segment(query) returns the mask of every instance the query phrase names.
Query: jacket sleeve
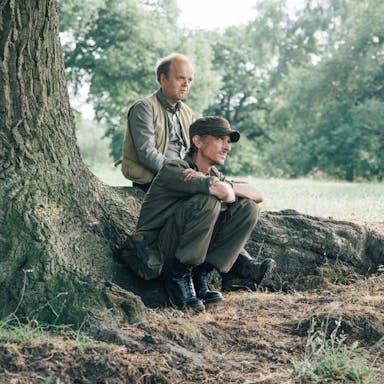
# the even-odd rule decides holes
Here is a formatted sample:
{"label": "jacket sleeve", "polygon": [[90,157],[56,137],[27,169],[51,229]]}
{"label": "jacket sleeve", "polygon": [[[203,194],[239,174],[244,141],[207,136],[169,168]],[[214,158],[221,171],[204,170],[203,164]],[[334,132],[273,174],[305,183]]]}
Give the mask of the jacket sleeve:
{"label": "jacket sleeve", "polygon": [[201,176],[193,177],[190,181],[185,181],[183,171],[186,169],[190,168],[187,162],[182,160],[168,160],[153,181],[152,189],[160,188],[167,191],[168,195],[175,195],[179,196],[186,195],[193,195],[197,193],[210,194],[209,189],[212,182],[218,178],[215,176]]}
{"label": "jacket sleeve", "polygon": [[232,188],[233,186],[233,182],[229,180],[220,172],[218,170],[216,167],[212,167],[211,170],[211,175],[216,176],[220,181],[228,183]]}
{"label": "jacket sleeve", "polygon": [[139,161],[147,168],[156,173],[160,170],[164,163],[165,157],[162,153],[158,151],[155,145],[155,137],[153,117],[152,111],[150,109],[144,102],[140,101],[131,109],[128,117],[129,121],[129,125],[131,132],[131,136],[136,149]]}

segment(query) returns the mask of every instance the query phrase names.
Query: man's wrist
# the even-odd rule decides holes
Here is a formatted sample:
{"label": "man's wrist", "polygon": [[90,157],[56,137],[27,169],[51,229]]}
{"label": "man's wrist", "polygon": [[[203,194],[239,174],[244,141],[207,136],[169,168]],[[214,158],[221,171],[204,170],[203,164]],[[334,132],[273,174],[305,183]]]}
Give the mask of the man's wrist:
{"label": "man's wrist", "polygon": [[210,178],[209,183],[209,187],[214,186],[219,184],[220,182],[219,178],[215,176],[214,176]]}

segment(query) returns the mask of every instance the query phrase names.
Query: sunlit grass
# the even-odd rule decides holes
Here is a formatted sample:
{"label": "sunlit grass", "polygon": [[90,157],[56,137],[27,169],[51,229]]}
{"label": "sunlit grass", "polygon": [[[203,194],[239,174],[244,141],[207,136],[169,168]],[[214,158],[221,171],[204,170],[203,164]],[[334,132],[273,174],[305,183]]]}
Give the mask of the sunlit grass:
{"label": "sunlit grass", "polygon": [[322,181],[307,179],[294,179],[290,180],[282,179],[262,179],[250,178],[241,178],[256,186],[263,192],[265,199],[262,205],[263,210],[268,211],[277,211],[285,209],[293,209],[306,214],[322,217],[331,217],[339,219],[350,219],[359,218],[384,220],[384,183],[354,183],[331,181]]}
{"label": "sunlit grass", "polygon": [[[262,205],[262,211],[278,211],[286,209],[294,209],[301,213],[322,217],[332,217],[338,219],[351,219],[358,218],[365,219],[384,220],[384,183],[354,183],[331,181],[323,181],[308,179],[262,179],[250,177],[240,178],[254,185],[262,191],[265,199]],[[94,167],[92,170],[101,180],[110,185],[119,186],[131,186],[131,182],[123,177],[120,168],[115,168],[111,163],[101,167]]]}
{"label": "sunlit grass", "polygon": [[98,166],[90,167],[91,171],[101,180],[105,183],[112,186],[132,186],[132,183],[122,175],[120,166],[115,168],[111,161],[111,164],[106,164],[102,166]]}

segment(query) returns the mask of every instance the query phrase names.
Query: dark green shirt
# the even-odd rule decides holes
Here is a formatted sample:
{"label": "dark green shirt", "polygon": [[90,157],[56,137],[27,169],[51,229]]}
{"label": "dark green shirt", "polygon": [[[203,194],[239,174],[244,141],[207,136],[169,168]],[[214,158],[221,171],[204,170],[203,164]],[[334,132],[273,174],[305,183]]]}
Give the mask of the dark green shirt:
{"label": "dark green shirt", "polygon": [[193,177],[190,181],[185,181],[183,171],[189,168],[197,169],[188,156],[183,160],[167,160],[153,181],[151,186],[145,197],[141,210],[137,227],[137,231],[143,234],[147,241],[154,241],[157,237],[158,233],[163,227],[168,219],[173,213],[179,205],[185,203],[185,199],[198,193],[205,194],[210,194],[209,189],[211,183],[215,180],[226,181],[224,176],[213,166],[208,174],[210,175]]}

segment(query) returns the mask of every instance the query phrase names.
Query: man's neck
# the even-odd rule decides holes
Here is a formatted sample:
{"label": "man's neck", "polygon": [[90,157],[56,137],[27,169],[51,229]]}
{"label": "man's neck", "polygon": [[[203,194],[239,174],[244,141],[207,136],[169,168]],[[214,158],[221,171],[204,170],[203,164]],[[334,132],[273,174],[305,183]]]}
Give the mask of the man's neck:
{"label": "man's neck", "polygon": [[199,152],[196,152],[191,155],[191,159],[195,165],[196,165],[200,172],[204,173],[205,174],[209,174],[210,171],[212,167],[212,164],[206,161],[206,159],[202,158],[199,154]]}
{"label": "man's neck", "polygon": [[178,101],[174,102],[169,100],[164,94],[161,88],[160,87],[160,91],[162,95],[162,96],[167,103],[173,108],[171,109],[175,109],[176,105],[180,102]]}

